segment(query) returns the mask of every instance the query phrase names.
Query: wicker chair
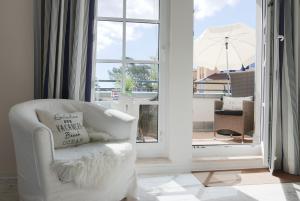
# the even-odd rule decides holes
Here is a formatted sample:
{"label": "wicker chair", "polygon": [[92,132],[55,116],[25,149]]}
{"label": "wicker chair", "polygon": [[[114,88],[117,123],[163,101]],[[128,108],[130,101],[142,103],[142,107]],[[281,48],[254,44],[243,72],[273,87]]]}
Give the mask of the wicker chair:
{"label": "wicker chair", "polygon": [[223,105],[223,101],[217,100],[216,99],[214,106],[215,111],[214,118],[214,134],[216,138],[216,132],[220,131],[221,130],[228,130],[236,132],[241,134],[242,142],[244,142],[244,134],[254,129],[254,101],[243,101],[243,110],[241,111],[226,111],[222,110]]}

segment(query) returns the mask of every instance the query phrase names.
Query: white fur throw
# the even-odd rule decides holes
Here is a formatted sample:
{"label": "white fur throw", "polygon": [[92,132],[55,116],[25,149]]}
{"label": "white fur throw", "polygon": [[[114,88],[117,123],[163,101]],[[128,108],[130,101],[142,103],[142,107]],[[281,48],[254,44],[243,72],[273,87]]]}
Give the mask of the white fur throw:
{"label": "white fur throw", "polygon": [[122,164],[126,160],[132,155],[132,145],[127,142],[120,142],[118,143],[92,143],[60,150],[56,150],[56,154],[55,159],[52,164],[52,168],[57,174],[59,178],[62,182],[72,182],[78,186],[83,187],[98,187],[106,183],[111,178],[114,173],[114,170],[118,169]]}

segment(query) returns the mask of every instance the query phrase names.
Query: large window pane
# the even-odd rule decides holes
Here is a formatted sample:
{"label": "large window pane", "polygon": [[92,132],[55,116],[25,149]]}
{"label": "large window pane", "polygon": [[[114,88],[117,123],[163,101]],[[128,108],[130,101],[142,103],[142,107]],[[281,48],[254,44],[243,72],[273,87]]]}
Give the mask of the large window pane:
{"label": "large window pane", "polygon": [[127,0],[127,8],[126,6],[127,12],[127,18],[142,19],[154,20],[158,20],[159,18],[159,0]]}
{"label": "large window pane", "polygon": [[120,22],[100,21],[99,21],[97,25],[97,45],[96,58],[99,59],[121,59],[122,57],[122,38],[123,32],[122,23]]}
{"label": "large window pane", "polygon": [[126,44],[127,42],[126,51],[126,57],[128,57],[135,60],[158,60],[158,30],[159,26],[156,24],[134,23],[127,23],[126,32]]}
{"label": "large window pane", "polygon": [[136,98],[146,99],[154,101],[158,99],[158,76],[158,65],[154,64],[128,64],[126,68],[126,72],[125,91],[129,92]]}
{"label": "large window pane", "polygon": [[98,0],[98,16],[101,17],[123,17],[123,0]]}
{"label": "large window pane", "polygon": [[97,63],[96,66],[95,88],[95,97],[96,101],[105,100],[116,100],[119,98],[119,94],[121,90],[121,85],[122,75],[121,64],[119,63]]}

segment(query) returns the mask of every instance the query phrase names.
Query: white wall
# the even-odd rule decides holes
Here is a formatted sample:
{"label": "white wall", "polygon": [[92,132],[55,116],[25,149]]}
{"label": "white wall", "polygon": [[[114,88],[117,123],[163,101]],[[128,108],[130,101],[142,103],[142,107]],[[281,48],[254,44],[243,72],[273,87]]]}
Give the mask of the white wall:
{"label": "white wall", "polygon": [[208,98],[194,97],[193,100],[193,122],[209,122],[207,121],[213,122],[214,120],[214,104],[215,100],[219,100],[221,98]]}
{"label": "white wall", "polygon": [[32,0],[1,0],[0,3],[0,95],[1,99],[0,100],[1,105],[0,106],[0,176],[15,176],[16,172],[15,158],[13,148],[12,137],[8,121],[8,113],[11,106],[17,103],[34,98],[33,97],[33,4]]}
{"label": "white wall", "polygon": [[179,166],[181,166],[183,171],[190,171],[190,167],[192,158],[192,98],[193,95],[192,90],[193,89],[192,82],[193,52],[193,0],[171,0],[170,19],[170,59],[168,91],[167,111],[169,143],[169,157],[172,162]]}

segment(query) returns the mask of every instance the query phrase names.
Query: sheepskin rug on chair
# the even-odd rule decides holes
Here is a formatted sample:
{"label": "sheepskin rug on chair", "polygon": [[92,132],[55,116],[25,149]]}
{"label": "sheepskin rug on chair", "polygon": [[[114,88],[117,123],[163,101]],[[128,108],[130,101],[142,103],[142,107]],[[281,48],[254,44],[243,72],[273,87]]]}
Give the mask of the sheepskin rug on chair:
{"label": "sheepskin rug on chair", "polygon": [[100,187],[108,182],[112,178],[114,173],[119,170],[123,162],[130,159],[133,155],[133,148],[131,143],[125,142],[103,143],[95,142],[65,149],[59,149],[55,151],[55,158],[52,164],[52,168],[56,173],[60,181],[68,183],[72,182],[78,186],[83,187]]}

